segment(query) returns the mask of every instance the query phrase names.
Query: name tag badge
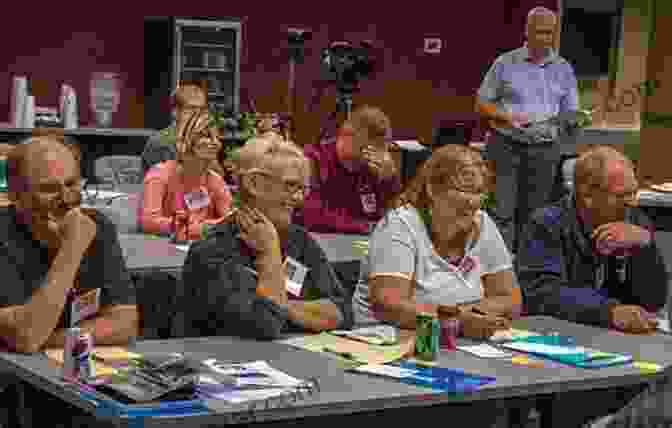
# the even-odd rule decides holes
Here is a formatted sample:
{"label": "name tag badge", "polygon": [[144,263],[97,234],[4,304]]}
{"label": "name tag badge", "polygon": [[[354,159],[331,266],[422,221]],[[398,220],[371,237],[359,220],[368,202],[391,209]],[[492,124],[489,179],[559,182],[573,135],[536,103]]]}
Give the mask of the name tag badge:
{"label": "name tag badge", "polygon": [[83,293],[76,296],[73,299],[71,307],[71,325],[74,326],[82,320],[84,320],[98,313],[100,302],[100,295],[101,289],[97,288]]}
{"label": "name tag badge", "polygon": [[296,297],[300,297],[302,289],[308,269],[304,265],[290,257],[287,257],[285,261],[286,281],[286,291]]}
{"label": "name tag badge", "polygon": [[360,195],[361,199],[362,207],[365,214],[375,214],[377,210],[376,196],[375,193],[364,193]]}
{"label": "name tag badge", "polygon": [[210,200],[209,196],[206,192],[202,191],[198,191],[194,192],[184,193],[184,199],[185,203],[189,210],[196,210],[201,209],[206,207],[210,204]]}

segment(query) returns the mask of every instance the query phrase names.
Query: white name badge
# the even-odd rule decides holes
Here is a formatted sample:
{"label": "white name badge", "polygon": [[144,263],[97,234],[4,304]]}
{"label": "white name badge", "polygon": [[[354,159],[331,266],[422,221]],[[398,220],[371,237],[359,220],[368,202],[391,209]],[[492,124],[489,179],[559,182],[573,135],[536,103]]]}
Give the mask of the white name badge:
{"label": "white name badge", "polygon": [[369,214],[375,214],[377,210],[376,196],[375,193],[364,193],[360,195],[361,199],[362,206],[364,213]]}
{"label": "white name badge", "polygon": [[73,327],[82,320],[84,320],[98,313],[100,302],[100,295],[101,289],[97,288],[83,293],[76,296],[73,299],[71,307],[71,323]]}
{"label": "white name badge", "polygon": [[300,297],[302,289],[308,269],[304,265],[290,257],[287,257],[285,261],[286,281],[286,291],[296,297]]}
{"label": "white name badge", "polygon": [[196,210],[201,209],[206,207],[210,204],[210,200],[209,196],[206,192],[202,191],[198,191],[194,192],[184,193],[184,199],[185,203],[189,210]]}

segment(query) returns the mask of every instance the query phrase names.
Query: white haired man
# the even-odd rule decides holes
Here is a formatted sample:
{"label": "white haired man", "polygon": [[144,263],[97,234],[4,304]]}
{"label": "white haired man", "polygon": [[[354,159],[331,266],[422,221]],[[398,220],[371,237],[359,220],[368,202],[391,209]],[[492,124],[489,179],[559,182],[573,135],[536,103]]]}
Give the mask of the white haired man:
{"label": "white haired man", "polygon": [[504,238],[512,252],[516,252],[521,225],[526,225],[531,212],[547,203],[555,178],[555,172],[561,155],[558,139],[561,132],[560,126],[548,126],[543,133],[529,134],[520,130],[536,122],[542,122],[561,113],[576,111],[578,107],[577,84],[572,66],[555,52],[554,47],[558,19],[555,13],[547,8],[535,7],[528,14],[525,34],[526,42],[524,46],[503,54],[496,59],[485,76],[477,94],[476,109],[494,128],[494,140],[487,145],[487,158],[495,163],[496,185],[495,192],[496,196],[495,219]]}

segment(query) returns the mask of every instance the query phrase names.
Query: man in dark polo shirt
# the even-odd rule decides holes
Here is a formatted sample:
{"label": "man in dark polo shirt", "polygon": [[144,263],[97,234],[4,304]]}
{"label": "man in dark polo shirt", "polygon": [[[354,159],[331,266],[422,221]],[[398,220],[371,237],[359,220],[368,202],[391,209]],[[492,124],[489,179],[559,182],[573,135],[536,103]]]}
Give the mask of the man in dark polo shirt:
{"label": "man in dark polo shirt", "polygon": [[178,299],[185,319],[186,336],[237,336],[265,340],[276,339],[285,333],[306,331],[317,332],[333,329],[350,328],[353,320],[352,309],[346,294],[318,243],[301,227],[290,223],[293,211],[302,201],[307,169],[306,160],[300,148],[290,142],[279,139],[252,139],[238,151],[235,169],[239,179],[241,207],[224,222],[212,228],[207,239],[193,243],[184,264],[183,275],[185,294]]}
{"label": "man in dark polo shirt", "polygon": [[[133,285],[125,264],[114,226],[107,218],[93,210],[85,210],[79,207],[81,195],[79,162],[73,151],[55,136],[42,136],[29,139],[15,148],[8,156],[8,176],[9,198],[15,204],[0,215],[0,269],[3,285],[0,294],[0,337],[11,350],[24,353],[33,353],[45,348],[63,348],[67,321],[71,319],[71,312],[66,313],[66,295],[72,288],[79,295],[94,293],[99,295],[99,303],[91,315],[77,324],[83,331],[93,335],[95,345],[123,345],[138,334],[138,316]],[[65,409],[65,405],[47,394],[34,390],[26,383],[23,392],[29,402],[39,399],[40,404],[26,404],[35,411],[46,409]],[[57,421],[50,421],[50,426],[59,426]]]}
{"label": "man in dark polo shirt", "polygon": [[[655,314],[666,304],[668,275],[662,257],[653,237],[653,228],[649,219],[635,207],[638,186],[631,162],[611,147],[597,147],[581,155],[575,166],[575,193],[534,213],[523,237],[519,253],[518,278],[523,293],[526,310],[531,315],[546,315],[574,322],[588,324],[638,334],[654,332],[657,324]],[[553,398],[553,426],[564,427],[580,426],[591,419],[615,412],[643,389],[639,386],[555,394]]]}

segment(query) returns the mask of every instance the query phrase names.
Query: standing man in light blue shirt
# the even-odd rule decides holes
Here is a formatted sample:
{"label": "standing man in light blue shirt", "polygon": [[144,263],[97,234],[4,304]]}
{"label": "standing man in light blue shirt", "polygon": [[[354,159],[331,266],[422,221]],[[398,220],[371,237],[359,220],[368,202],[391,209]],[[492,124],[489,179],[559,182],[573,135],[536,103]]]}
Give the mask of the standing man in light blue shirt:
{"label": "standing man in light blue shirt", "polygon": [[516,252],[518,236],[522,226],[526,225],[531,212],[547,203],[555,180],[555,175],[561,154],[558,139],[562,132],[561,125],[545,121],[558,115],[578,110],[577,82],[572,66],[553,49],[558,22],[557,15],[551,10],[538,6],[528,13],[525,33],[527,41],[523,47],[507,52],[498,57],[487,72],[477,93],[476,109],[494,128],[494,138],[486,147],[488,159],[495,162],[496,185],[495,192],[496,204],[494,216],[505,241],[512,252]]}

